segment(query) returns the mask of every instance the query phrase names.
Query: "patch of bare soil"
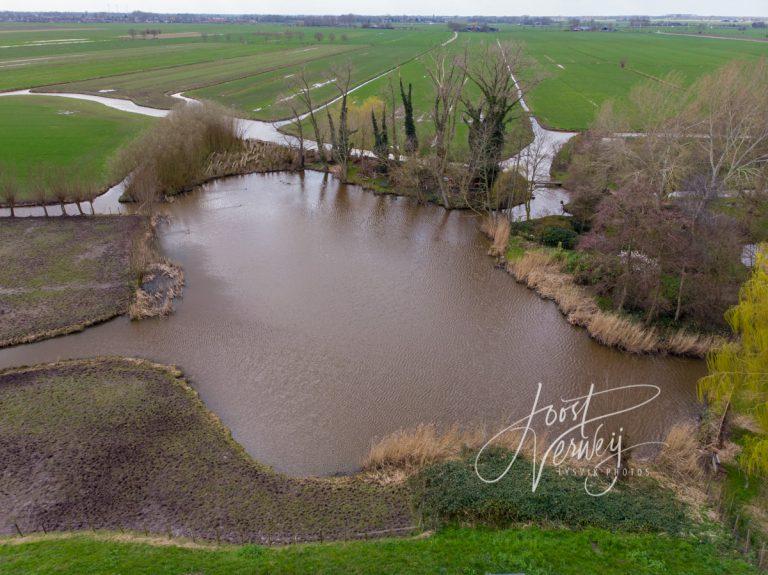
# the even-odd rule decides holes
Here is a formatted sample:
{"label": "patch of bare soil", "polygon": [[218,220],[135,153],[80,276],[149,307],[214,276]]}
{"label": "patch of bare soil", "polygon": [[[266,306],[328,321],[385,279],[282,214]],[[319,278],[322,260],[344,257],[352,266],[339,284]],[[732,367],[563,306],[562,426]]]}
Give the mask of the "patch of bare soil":
{"label": "patch of bare soil", "polygon": [[110,319],[127,311],[135,280],[131,267],[131,255],[135,241],[145,226],[144,219],[137,216],[97,216],[99,217],[5,218],[0,223],[0,339],[0,347],[29,342],[81,330],[90,325]]}
{"label": "patch of bare soil", "polygon": [[90,529],[123,530],[232,542],[280,543],[407,534],[412,519],[404,486],[378,486],[354,477],[327,479],[286,477],[251,459],[216,417],[208,411],[177,369],[124,358],[99,358],[0,371],[0,534],[28,533]]}

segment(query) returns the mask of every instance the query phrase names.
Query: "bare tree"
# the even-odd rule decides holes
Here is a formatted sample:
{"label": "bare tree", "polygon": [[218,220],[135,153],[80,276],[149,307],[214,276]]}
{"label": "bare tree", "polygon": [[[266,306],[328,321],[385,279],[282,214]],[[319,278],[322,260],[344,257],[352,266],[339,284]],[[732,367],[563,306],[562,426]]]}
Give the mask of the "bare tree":
{"label": "bare tree", "polygon": [[7,172],[4,171],[4,173],[0,174],[0,196],[10,210],[10,216],[15,218],[15,209],[18,199],[19,186],[17,179]]}
{"label": "bare tree", "polygon": [[45,217],[49,217],[49,213],[47,208],[48,194],[48,183],[43,175],[37,175],[32,178],[31,183],[32,192],[36,203],[40,205],[43,209]]}
{"label": "bare tree", "polygon": [[[642,126],[642,133],[626,142],[613,138],[613,150],[617,153],[608,159],[621,168],[624,181],[640,181],[654,191],[656,201],[660,203],[666,200],[669,194],[677,190],[690,171],[690,139],[686,137],[687,126],[682,114],[686,97],[678,86],[682,85],[682,77],[671,73],[659,82],[642,84],[631,91],[629,116],[625,121],[623,129],[629,129],[633,126]],[[617,130],[622,120],[616,119],[612,129]]]}
{"label": "bare tree", "polygon": [[307,112],[314,134],[314,138],[317,145],[318,152],[320,159],[323,164],[327,164],[327,160],[323,132],[321,128],[316,114],[311,91],[312,88],[307,74],[306,69],[302,68],[298,73],[294,84],[297,91],[296,96],[303,105]]}
{"label": "bare tree", "polygon": [[448,185],[446,181],[446,173],[450,159],[451,150],[456,130],[456,119],[466,77],[464,68],[458,66],[455,58],[450,56],[448,50],[442,49],[433,56],[427,68],[427,72],[434,89],[433,107],[431,113],[435,134],[433,144],[435,159],[434,163],[435,175],[444,207],[451,208]]}
{"label": "bare tree", "polygon": [[348,106],[347,99],[351,84],[352,69],[349,63],[342,67],[335,69],[333,82],[340,95],[340,106],[338,128],[336,128],[330,108],[326,107],[327,115],[331,137],[333,159],[337,164],[339,172],[339,179],[343,182],[347,182],[348,172],[348,166],[352,149],[351,137],[354,131],[349,128],[348,117]]}
{"label": "bare tree", "polygon": [[542,173],[542,169],[551,162],[552,154],[552,143],[550,137],[544,133],[536,134],[533,141],[519,152],[505,167],[514,171],[522,176],[524,183],[519,189],[521,196],[516,199],[521,201],[525,208],[526,220],[531,220],[531,204],[538,181],[548,175]]}
{"label": "bare tree", "polygon": [[699,146],[709,170],[709,189],[717,194],[722,188],[743,189],[750,186],[761,169],[768,161],[768,92],[765,87],[768,83],[768,65],[764,57],[756,63],[735,62],[702,79],[692,88],[696,97],[689,110],[692,136]]}
{"label": "bare tree", "polygon": [[159,181],[154,164],[150,164],[139,170],[134,171],[130,177],[131,198],[137,203],[137,211],[150,217],[154,215],[155,205],[160,200],[160,186]]}
{"label": "bare tree", "polygon": [[289,96],[289,97],[282,99],[287,102],[287,104],[291,112],[291,124],[295,129],[296,135],[299,145],[299,169],[303,170],[305,166],[305,142],[303,118],[304,116],[303,112],[300,110],[295,98]]}
{"label": "bare tree", "polygon": [[464,120],[469,129],[470,160],[469,165],[474,177],[477,191],[488,195],[499,172],[507,127],[512,118],[511,113],[523,96],[523,90],[515,81],[513,74],[519,74],[526,61],[521,46],[498,43],[486,45],[482,53],[471,58],[464,58],[459,64],[468,78],[482,92],[479,102],[465,91],[461,97],[464,108]]}
{"label": "bare tree", "polygon": [[63,182],[56,186],[54,193],[54,196],[58,202],[60,207],[62,216],[66,216],[68,215],[65,208],[65,205],[68,198],[68,182]]}

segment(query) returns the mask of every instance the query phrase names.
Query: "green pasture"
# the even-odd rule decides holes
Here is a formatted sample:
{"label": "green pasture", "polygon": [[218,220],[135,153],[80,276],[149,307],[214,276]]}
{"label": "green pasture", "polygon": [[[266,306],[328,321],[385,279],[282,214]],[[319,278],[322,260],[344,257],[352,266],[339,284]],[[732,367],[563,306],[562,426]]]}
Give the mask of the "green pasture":
{"label": "green pasture", "polygon": [[[235,78],[244,78],[250,85],[261,84],[261,75],[273,72],[279,75],[285,67],[310,65],[316,61],[323,61],[327,67],[330,57],[340,58],[345,52],[353,49],[348,46],[332,45],[307,47],[296,46],[286,49],[263,47],[252,55],[163,68],[93,79],[45,88],[46,91],[55,91],[99,94],[128,99],[142,105],[161,108],[170,108],[179,103],[170,94],[187,91],[214,83],[214,90],[222,84]],[[230,104],[214,95],[211,99]]]}
{"label": "green pasture", "polygon": [[[96,103],[52,96],[8,96],[0,98],[0,179],[7,175],[20,185],[18,201],[33,200],[33,184],[38,178],[57,183],[69,178],[85,181],[97,189],[108,184],[110,179],[110,160],[118,149],[133,138],[151,123],[152,119],[144,116],[118,111]],[[4,193],[0,189],[0,202]]]}
{"label": "green pasture", "polygon": [[[433,95],[426,69],[433,50],[452,36],[445,26],[424,26],[386,30],[351,28],[303,28],[272,24],[244,25],[157,25],[163,34],[158,38],[130,37],[129,29],[142,30],[140,25],[25,25],[5,23],[0,30],[0,66],[0,91],[36,86],[43,90],[82,92],[128,98],[145,105],[168,108],[174,104],[172,93],[181,92],[234,107],[242,116],[267,120],[287,118],[296,76],[303,69],[312,84],[315,103],[324,103],[338,94],[330,80],[337,76],[337,68],[352,64],[354,85],[388,72],[392,72],[354,92],[350,103],[362,109],[373,97],[390,102],[388,86],[389,79],[413,84],[415,114],[421,142],[428,142],[433,134],[429,119]],[[754,59],[768,55],[768,43],[704,38],[656,33],[653,29],[636,33],[624,27],[615,32],[569,32],[560,27],[536,28],[506,25],[496,33],[463,33],[446,48],[457,56],[467,48],[471,59],[480,57],[482,45],[502,40],[522,43],[544,78],[526,99],[541,123],[554,129],[582,130],[588,127],[602,103],[612,99],[620,108],[636,84],[657,81],[676,71],[685,85],[733,60]],[[513,124],[518,134],[507,151],[513,151],[528,140],[526,122],[518,120]],[[102,133],[80,140],[77,146],[102,150]],[[362,143],[370,139],[369,121],[361,120],[366,126],[356,136]],[[27,132],[43,135],[46,123],[37,120]],[[457,142],[465,145],[466,129],[459,120]],[[75,153],[68,147],[52,156],[64,158]],[[39,145],[53,150],[59,137]],[[5,115],[0,120],[15,125],[18,121]],[[20,159],[18,165],[26,171],[30,162]],[[17,164],[14,155],[6,155],[10,163]],[[12,147],[7,137],[1,146]],[[66,119],[57,116],[53,125]]]}
{"label": "green pasture", "polygon": [[529,575],[580,575],[588,573],[607,575],[657,575],[661,573],[676,575],[752,574],[758,572],[732,553],[720,550],[716,545],[691,538],[660,537],[652,534],[629,534],[596,530],[574,531],[531,527],[507,530],[457,528],[441,531],[429,537],[286,546],[282,548],[265,548],[254,545],[196,548],[162,545],[162,539],[154,545],[112,537],[85,534],[64,538],[0,543],[0,570],[8,575],[35,574],[73,574],[111,575],[115,573],[165,575],[196,573],[212,575],[300,574],[353,574],[522,573]]}
{"label": "green pasture", "polygon": [[612,100],[620,106],[626,101],[633,86],[639,83],[661,79],[671,72],[679,73],[687,84],[733,60],[745,60],[768,56],[768,43],[747,42],[621,31],[617,32],[581,32],[530,30],[507,28],[499,34],[501,38],[524,43],[528,52],[538,63],[546,77],[528,97],[528,102],[537,117],[543,124],[556,129],[582,130],[588,127],[599,107],[607,100]]}

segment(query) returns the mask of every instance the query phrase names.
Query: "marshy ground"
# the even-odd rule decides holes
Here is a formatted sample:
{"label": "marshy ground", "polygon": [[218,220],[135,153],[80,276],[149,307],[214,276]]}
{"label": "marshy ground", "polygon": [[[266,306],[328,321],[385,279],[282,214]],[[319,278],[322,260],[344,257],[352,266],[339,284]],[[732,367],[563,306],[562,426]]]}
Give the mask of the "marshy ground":
{"label": "marshy ground", "polygon": [[0,497],[0,533],[35,532],[46,530],[123,529],[232,542],[280,543],[397,534],[412,523],[408,494],[403,486],[379,486],[358,478],[304,479],[286,477],[252,460],[206,408],[176,370],[122,357],[62,362],[0,372],[0,474],[4,479]]}
{"label": "marshy ground", "polygon": [[133,247],[145,228],[144,219],[136,216],[3,219],[0,229],[0,347],[33,341],[76,331],[126,312],[136,277],[131,270],[131,255]]}

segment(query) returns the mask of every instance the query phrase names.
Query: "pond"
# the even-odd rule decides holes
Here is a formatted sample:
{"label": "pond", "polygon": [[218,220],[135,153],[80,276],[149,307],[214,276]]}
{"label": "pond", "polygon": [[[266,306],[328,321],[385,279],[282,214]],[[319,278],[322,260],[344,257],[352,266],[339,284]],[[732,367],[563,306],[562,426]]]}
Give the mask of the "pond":
{"label": "pond", "polygon": [[[543,300],[494,266],[473,214],[417,204],[406,198],[375,195],[316,173],[252,175],[216,181],[165,206],[171,219],[159,229],[162,251],[184,267],[187,282],[183,299],[169,318],[131,322],[123,317],[75,334],[0,351],[0,367],[106,354],[135,356],[180,366],[209,409],[216,413],[250,454],[279,471],[299,475],[344,473],[355,469],[375,438],[426,421],[442,425],[487,423],[491,426],[529,413],[539,381],[548,402],[583,395],[593,382],[599,389],[642,383],[659,385],[662,394],[649,406],[621,416],[620,424],[633,443],[661,439],[672,423],[696,414],[695,382],[705,371],[704,362],[679,358],[631,356],[594,343],[583,330],[570,326],[551,302]],[[615,411],[634,394],[594,401],[594,411]]]}

